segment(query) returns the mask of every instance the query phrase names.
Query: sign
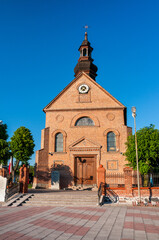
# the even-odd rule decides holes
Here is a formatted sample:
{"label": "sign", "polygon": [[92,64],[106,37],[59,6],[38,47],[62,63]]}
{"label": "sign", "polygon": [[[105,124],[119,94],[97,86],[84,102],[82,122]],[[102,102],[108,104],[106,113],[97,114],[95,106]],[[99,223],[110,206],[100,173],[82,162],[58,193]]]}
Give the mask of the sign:
{"label": "sign", "polygon": [[6,196],[7,181],[7,178],[5,178],[1,176],[0,177],[0,202],[5,202]]}
{"label": "sign", "polygon": [[51,174],[51,189],[58,190],[60,189],[60,175],[59,171],[52,171]]}

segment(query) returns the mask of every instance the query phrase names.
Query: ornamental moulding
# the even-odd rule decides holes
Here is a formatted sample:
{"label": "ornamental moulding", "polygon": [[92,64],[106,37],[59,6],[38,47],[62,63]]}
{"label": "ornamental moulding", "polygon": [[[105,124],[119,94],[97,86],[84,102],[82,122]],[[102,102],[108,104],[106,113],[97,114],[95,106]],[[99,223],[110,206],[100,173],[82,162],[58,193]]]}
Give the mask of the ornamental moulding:
{"label": "ornamental moulding", "polygon": [[98,151],[101,149],[99,148],[70,148],[70,151]]}
{"label": "ornamental moulding", "polygon": [[58,112],[62,111],[60,112],[71,111],[82,111],[80,110],[84,111],[88,111],[99,110],[115,110],[124,109],[124,107],[117,106],[119,107],[112,107],[108,108],[110,107],[106,107],[100,108],[102,107],[98,108],[83,108],[85,109],[80,108],[76,108],[72,109],[73,108],[65,109],[53,109],[45,110],[45,112]]}

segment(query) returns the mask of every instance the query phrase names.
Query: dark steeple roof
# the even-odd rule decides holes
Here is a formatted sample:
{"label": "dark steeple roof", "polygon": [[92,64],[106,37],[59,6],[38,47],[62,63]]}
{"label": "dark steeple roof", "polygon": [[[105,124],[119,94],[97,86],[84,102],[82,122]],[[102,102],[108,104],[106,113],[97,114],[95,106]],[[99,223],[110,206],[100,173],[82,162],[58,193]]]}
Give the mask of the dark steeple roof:
{"label": "dark steeple roof", "polygon": [[75,77],[76,77],[82,72],[84,72],[88,74],[91,78],[95,80],[95,78],[97,75],[96,73],[98,69],[96,65],[93,64],[93,60],[91,56],[93,49],[90,45],[90,42],[88,41],[87,32],[85,32],[85,38],[78,50],[80,51],[80,57],[77,64],[75,68],[74,67]]}

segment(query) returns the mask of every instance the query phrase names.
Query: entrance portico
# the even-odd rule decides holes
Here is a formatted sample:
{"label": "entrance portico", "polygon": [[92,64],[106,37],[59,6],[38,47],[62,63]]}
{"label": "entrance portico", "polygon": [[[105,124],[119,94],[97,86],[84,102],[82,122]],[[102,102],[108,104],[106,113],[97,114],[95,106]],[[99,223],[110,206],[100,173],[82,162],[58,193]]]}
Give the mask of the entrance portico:
{"label": "entrance portico", "polygon": [[75,164],[74,175],[74,179],[75,185],[80,185],[82,186],[87,185],[91,186],[96,185],[96,157],[93,155],[81,155],[76,157],[75,158]]}
{"label": "entrance portico", "polygon": [[101,150],[101,146],[97,143],[95,143],[88,139],[84,137],[71,144],[69,147],[70,152],[71,160],[74,164],[74,183],[76,186],[79,185],[93,186],[97,185],[97,169],[100,163]]}

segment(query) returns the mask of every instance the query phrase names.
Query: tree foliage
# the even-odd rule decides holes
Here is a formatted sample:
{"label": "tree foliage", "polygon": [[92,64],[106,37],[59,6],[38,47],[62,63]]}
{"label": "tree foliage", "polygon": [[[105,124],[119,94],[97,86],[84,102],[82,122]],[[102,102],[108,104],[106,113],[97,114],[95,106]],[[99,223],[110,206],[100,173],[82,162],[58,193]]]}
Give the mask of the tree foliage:
{"label": "tree foliage", "polygon": [[7,165],[7,162],[10,156],[9,147],[9,143],[6,141],[8,137],[7,130],[7,125],[5,124],[0,124],[0,164]]}
{"label": "tree foliage", "polygon": [[12,136],[10,145],[13,156],[16,160],[16,164],[15,171],[20,162],[23,164],[28,164],[28,162],[30,158],[34,152],[34,146],[35,146],[32,134],[31,134],[30,130],[24,127],[19,127],[14,133],[13,138]]}
{"label": "tree foliage", "polygon": [[2,139],[0,139],[0,163],[4,165],[7,165],[7,162],[10,156],[9,148],[9,144],[6,140]]}
{"label": "tree foliage", "polygon": [[7,129],[7,125],[5,124],[0,124],[0,139],[7,140],[8,138]]}
{"label": "tree foliage", "polygon": [[[139,172],[142,174],[146,174],[152,170],[159,167],[159,130],[154,128],[156,127],[155,126],[151,124],[149,127],[145,127],[137,131],[137,140],[138,154],[139,168]],[[129,136],[127,141],[126,144],[127,149],[124,155],[126,156],[126,160],[128,160],[128,165],[136,169],[136,159],[135,140],[135,135],[130,135],[132,136]]]}

